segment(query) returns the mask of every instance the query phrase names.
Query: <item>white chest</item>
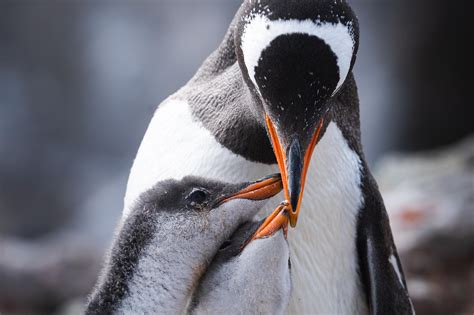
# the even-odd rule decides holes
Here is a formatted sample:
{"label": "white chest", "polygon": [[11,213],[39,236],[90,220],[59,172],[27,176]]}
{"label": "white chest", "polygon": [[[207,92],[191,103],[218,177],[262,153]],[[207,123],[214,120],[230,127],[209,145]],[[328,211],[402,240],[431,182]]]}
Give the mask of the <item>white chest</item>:
{"label": "white chest", "polygon": [[[293,289],[289,312],[293,314],[312,314],[316,313],[345,314],[353,314],[366,312],[357,274],[357,258],[355,245],[357,212],[362,202],[362,194],[360,188],[360,158],[349,148],[336,124],[330,123],[324,136],[316,147],[308,174],[304,196],[297,228],[290,230],[289,236],[291,252]],[[178,179],[188,175],[202,176],[229,182],[237,182],[254,180],[278,171],[276,165],[268,165],[249,161],[221,146],[202,124],[193,120],[188,104],[182,101],[168,100],[161,105],[155,114],[144,137],[131,170],[125,198],[124,217],[126,217],[133,202],[139,195],[159,181],[171,178]],[[282,195],[278,195],[266,205],[267,213],[281,201]]]}
{"label": "white chest", "polygon": [[360,185],[361,181],[360,160],[357,154],[349,148],[336,124],[331,122],[325,134],[316,147],[312,158],[297,227],[289,231],[290,247],[291,251],[293,291],[288,314],[363,314],[367,312],[357,272],[356,233],[356,217],[363,201]]}

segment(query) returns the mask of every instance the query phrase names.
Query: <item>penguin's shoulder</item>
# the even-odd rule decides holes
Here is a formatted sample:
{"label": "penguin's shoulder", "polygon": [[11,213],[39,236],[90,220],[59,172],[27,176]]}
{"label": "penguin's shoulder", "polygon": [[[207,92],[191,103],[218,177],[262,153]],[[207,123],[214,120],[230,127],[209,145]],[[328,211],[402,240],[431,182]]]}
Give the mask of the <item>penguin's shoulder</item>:
{"label": "penguin's shoulder", "polygon": [[194,116],[189,103],[185,100],[173,96],[163,102],[156,111],[141,143],[130,173],[125,199],[125,215],[128,215],[129,210],[143,191],[147,191],[158,182],[169,179],[175,179],[179,180],[186,176],[197,176],[227,182],[245,182],[272,173],[273,169],[271,165],[251,161],[227,148],[218,141],[211,131],[206,128],[201,121]]}

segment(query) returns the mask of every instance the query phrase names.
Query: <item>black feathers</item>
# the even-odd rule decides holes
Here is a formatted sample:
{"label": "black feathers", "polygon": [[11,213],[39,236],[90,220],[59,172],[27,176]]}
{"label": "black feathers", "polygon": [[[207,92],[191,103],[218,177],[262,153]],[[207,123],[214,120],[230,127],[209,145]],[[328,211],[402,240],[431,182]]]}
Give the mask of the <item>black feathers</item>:
{"label": "black feathers", "polygon": [[[413,314],[412,305],[408,293],[405,280],[392,235],[387,214],[380,194],[377,186],[366,166],[364,166],[364,173],[362,185],[365,203],[359,214],[356,245],[357,245],[359,268],[362,283],[364,287],[369,308],[372,314]],[[395,268],[391,259],[396,261]]]}

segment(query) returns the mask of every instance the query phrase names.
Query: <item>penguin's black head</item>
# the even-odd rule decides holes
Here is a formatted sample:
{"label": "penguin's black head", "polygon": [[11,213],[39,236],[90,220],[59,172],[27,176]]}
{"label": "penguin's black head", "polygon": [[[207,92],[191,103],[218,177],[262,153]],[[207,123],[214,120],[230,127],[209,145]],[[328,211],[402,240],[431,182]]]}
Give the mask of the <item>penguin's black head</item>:
{"label": "penguin's black head", "polygon": [[354,13],[344,0],[246,0],[239,13],[240,17],[235,33],[238,61],[245,80],[255,100],[254,112],[265,125],[271,139],[283,179],[286,197],[291,205],[290,224],[295,225],[302,197],[306,173],[313,150],[319,139],[319,132],[324,124],[324,117],[329,109],[332,99],[338,92],[353,67],[358,46],[358,23]]}

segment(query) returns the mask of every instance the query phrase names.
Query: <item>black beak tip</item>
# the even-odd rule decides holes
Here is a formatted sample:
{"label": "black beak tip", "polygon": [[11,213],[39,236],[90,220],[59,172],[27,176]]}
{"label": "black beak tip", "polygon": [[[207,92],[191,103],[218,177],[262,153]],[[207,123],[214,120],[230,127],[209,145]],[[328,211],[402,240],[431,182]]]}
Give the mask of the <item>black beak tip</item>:
{"label": "black beak tip", "polygon": [[298,204],[299,196],[295,194],[291,194],[293,195],[290,195],[290,200],[291,198],[290,202],[291,208],[292,213],[296,213],[296,209],[298,208]]}

